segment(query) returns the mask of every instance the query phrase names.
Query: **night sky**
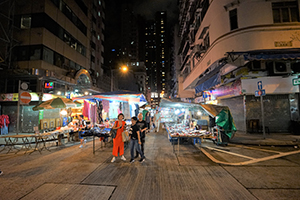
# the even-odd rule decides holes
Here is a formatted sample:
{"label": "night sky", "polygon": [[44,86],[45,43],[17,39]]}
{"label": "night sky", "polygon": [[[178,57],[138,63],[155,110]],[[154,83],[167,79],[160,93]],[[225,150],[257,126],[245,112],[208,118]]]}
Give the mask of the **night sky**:
{"label": "night sky", "polygon": [[156,11],[167,11],[168,19],[169,23],[170,22],[174,24],[178,17],[177,16],[178,11],[177,0],[132,0],[133,4],[133,8],[135,13],[140,14],[144,16],[148,19],[149,19],[153,18]]}
{"label": "night sky", "polygon": [[[106,35],[105,42],[105,50],[106,58],[110,58],[111,49],[118,48],[120,43],[121,21],[120,17],[121,9],[121,3],[129,3],[133,9],[133,13],[144,16],[147,19],[154,19],[156,11],[167,11],[168,22],[168,26],[171,27],[178,22],[178,13],[179,13],[178,9],[177,0],[110,0],[106,1],[106,5],[105,34]],[[105,59],[105,62],[109,61],[111,59]],[[109,63],[104,63],[107,65]]]}

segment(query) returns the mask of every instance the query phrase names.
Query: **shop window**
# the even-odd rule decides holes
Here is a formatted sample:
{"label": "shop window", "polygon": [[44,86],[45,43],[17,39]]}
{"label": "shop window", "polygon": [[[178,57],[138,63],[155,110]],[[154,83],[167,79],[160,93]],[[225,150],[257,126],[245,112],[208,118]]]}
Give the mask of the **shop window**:
{"label": "shop window", "polygon": [[21,29],[27,29],[31,28],[31,16],[29,15],[25,15],[21,17]]}
{"label": "shop window", "polygon": [[273,19],[274,23],[278,23],[293,22],[299,22],[299,12],[298,5],[297,1],[291,1],[287,2],[280,2],[272,3],[273,17]]}
{"label": "shop window", "polygon": [[43,60],[51,64],[55,64],[53,63],[54,61],[54,52],[51,50],[45,47],[43,49]]}
{"label": "shop window", "polygon": [[238,28],[238,22],[237,13],[237,9],[232,9],[234,10],[229,11],[230,25],[230,30],[233,30]]}

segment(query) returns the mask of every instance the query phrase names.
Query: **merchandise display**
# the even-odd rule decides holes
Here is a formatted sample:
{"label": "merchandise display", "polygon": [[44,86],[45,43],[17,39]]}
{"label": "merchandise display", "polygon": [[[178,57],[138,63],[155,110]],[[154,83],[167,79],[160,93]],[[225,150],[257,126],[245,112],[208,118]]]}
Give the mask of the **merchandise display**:
{"label": "merchandise display", "polygon": [[207,138],[211,137],[212,134],[209,131],[205,130],[197,130],[194,128],[190,128],[187,126],[182,125],[184,124],[170,124],[166,123],[165,126],[165,127],[167,131],[170,136],[170,137],[174,138],[181,137],[189,137],[193,138],[196,137]]}

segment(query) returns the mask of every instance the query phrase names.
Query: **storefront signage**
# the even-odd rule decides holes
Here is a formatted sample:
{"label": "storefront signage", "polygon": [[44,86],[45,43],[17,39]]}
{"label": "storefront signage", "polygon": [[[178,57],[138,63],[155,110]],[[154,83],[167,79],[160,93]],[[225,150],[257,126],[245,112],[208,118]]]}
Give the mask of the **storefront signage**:
{"label": "storefront signage", "polygon": [[234,82],[220,87],[213,90],[212,91],[211,93],[213,97],[213,99],[219,97],[225,97],[223,96],[231,97],[238,96],[242,94],[241,80],[238,80]]}
{"label": "storefront signage", "polygon": [[[8,93],[4,94],[0,94],[0,102],[7,101],[18,101],[18,93]],[[59,96],[51,94],[45,93],[44,92],[42,100],[45,101],[52,99]],[[39,101],[39,95],[36,93],[30,93],[31,97],[31,101]]]}
{"label": "storefront signage", "polygon": [[45,84],[45,88],[48,89],[53,89],[54,83],[52,82],[46,82]]}
{"label": "storefront signage", "polygon": [[296,78],[292,80],[292,82],[294,86],[299,85],[300,85],[300,78]]}
{"label": "storefront signage", "polygon": [[293,45],[292,46],[292,41],[276,41],[274,43],[276,48],[277,47],[292,47]]}

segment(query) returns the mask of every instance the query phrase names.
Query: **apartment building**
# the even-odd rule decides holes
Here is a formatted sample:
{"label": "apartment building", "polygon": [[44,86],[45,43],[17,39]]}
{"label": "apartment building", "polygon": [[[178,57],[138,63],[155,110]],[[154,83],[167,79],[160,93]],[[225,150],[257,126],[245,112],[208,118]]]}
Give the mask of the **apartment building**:
{"label": "apartment building", "polygon": [[154,108],[158,106],[161,98],[167,95],[167,78],[169,63],[168,35],[167,26],[168,28],[167,19],[167,15],[166,11],[160,11],[155,13],[155,20],[148,20],[146,24],[145,31],[145,58],[146,70],[148,78],[146,83],[149,91],[151,91],[151,104]]}
{"label": "apartment building", "polygon": [[[105,89],[100,87],[104,84],[102,65],[104,61],[103,54],[104,33],[105,27],[104,23],[105,17],[105,4],[104,0],[30,0],[25,1],[21,0],[11,0],[1,2],[1,16],[0,21],[4,31],[5,40],[1,40],[1,50],[0,54],[3,59],[1,63],[0,79],[1,106],[3,112],[8,113],[14,118],[16,114],[16,104],[17,98],[9,98],[14,94],[18,94],[19,82],[28,84],[28,92],[33,93],[33,98],[29,105],[33,105],[40,101],[45,100],[44,94],[72,97],[72,96],[85,95],[105,91]],[[28,119],[32,114],[28,108],[24,110],[24,119]]]}
{"label": "apartment building", "polygon": [[[288,132],[290,123],[299,119],[299,96],[298,75],[300,71],[300,31],[299,12],[300,2],[295,0],[216,0],[180,0],[179,5],[180,12],[178,34],[180,41],[177,51],[180,58],[177,64],[180,68],[178,79],[179,96],[183,98],[195,98],[195,102],[215,103],[229,106],[233,114],[238,130],[249,131],[252,122],[256,120],[259,125],[254,129],[261,129],[263,114],[265,119],[265,126],[272,132]],[[260,95],[263,95],[264,112],[261,112]]]}

